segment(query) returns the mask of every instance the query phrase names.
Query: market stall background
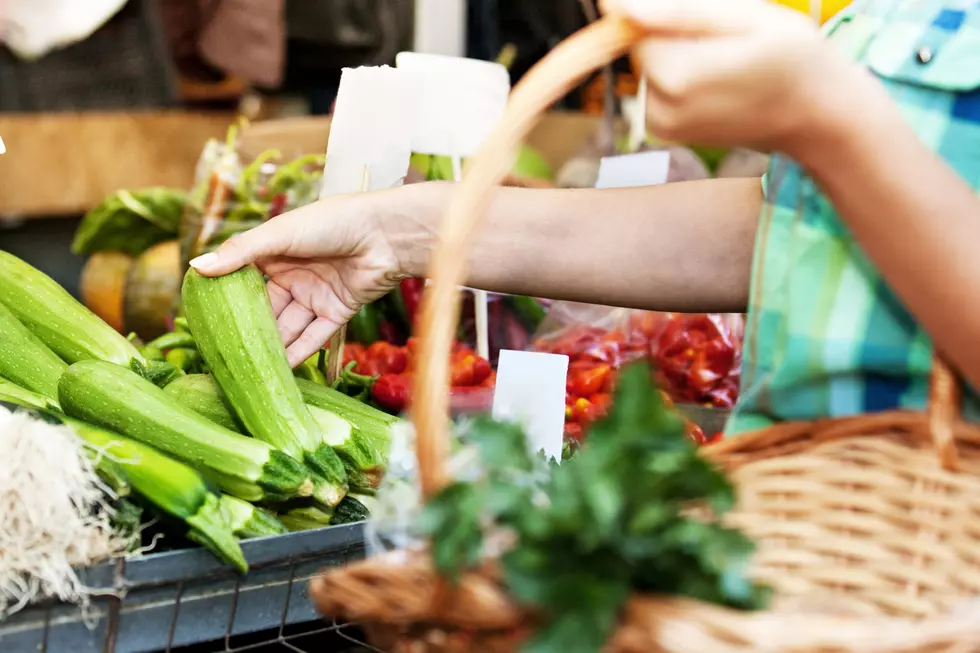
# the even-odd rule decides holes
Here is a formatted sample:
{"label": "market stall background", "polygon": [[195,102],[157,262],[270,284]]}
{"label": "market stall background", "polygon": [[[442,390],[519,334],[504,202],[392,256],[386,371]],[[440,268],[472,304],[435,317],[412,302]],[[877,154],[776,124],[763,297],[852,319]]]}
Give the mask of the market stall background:
{"label": "market stall background", "polygon": [[[277,149],[291,157],[323,153],[330,118],[291,116],[328,110],[334,88],[330,71],[314,64],[323,43],[341,54],[334,66],[385,63],[406,39],[404,31],[386,36],[358,14],[347,17],[365,29],[356,55],[337,47],[336,34],[314,34],[290,27],[304,23],[302,15],[286,13],[288,59],[281,90],[273,93],[235,72],[208,70],[203,79],[177,61],[169,61],[153,0],[132,0],[108,24],[86,40],[27,64],[0,49],[0,131],[9,152],[0,159],[0,247],[48,273],[75,297],[84,297],[82,273],[88,257],[70,253],[81,215],[120,191],[162,187],[192,191],[203,144],[210,139],[221,140],[241,113],[255,119],[239,135],[243,161],[251,161],[264,150]],[[199,650],[247,650],[265,641],[301,648],[304,636],[312,647],[360,636],[355,627],[318,623],[305,597],[305,581],[325,565],[351,562],[364,554],[359,525],[331,527],[328,538],[300,532],[276,540],[245,542],[243,547],[253,570],[244,580],[230,574],[200,549],[167,552],[87,570],[93,586],[127,591],[124,598],[97,601],[97,628],[89,630],[71,607],[43,605],[17,615],[0,626],[0,641],[16,650],[167,651],[211,641]],[[470,55],[491,59],[510,43],[519,50],[511,71],[516,79],[553,44],[585,23],[578,0],[559,3],[551,14],[523,3],[470,2]],[[599,74],[540,124],[527,143],[558,173],[568,162],[612,152],[603,115],[603,77]],[[582,348],[569,351],[589,380],[576,383],[568,423],[582,428],[596,417],[614,382],[611,370],[636,354],[652,356],[651,343],[662,335],[658,329],[646,329],[641,340],[631,339],[634,332],[619,325],[592,332]],[[637,90],[627,65],[616,66],[616,92],[625,97]],[[698,406],[687,409],[696,421],[717,426],[724,415]],[[605,360],[611,341],[623,337],[631,355]],[[717,167],[720,153],[702,152],[704,163],[694,156],[699,171]],[[719,330],[702,341],[725,342],[732,334]],[[105,62],[122,57],[130,65],[113,68]],[[76,83],[66,86],[63,70],[70,67]],[[390,16],[391,3],[379,2],[380,16]],[[598,356],[591,339],[603,342]]]}

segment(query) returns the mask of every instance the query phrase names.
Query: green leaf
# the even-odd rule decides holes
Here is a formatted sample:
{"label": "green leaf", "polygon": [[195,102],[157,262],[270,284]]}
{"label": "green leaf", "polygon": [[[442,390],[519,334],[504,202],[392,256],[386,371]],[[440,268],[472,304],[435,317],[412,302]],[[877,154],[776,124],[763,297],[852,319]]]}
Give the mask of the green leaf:
{"label": "green leaf", "polygon": [[84,216],[75,234],[71,248],[75,254],[85,255],[103,251],[119,251],[134,255],[140,254],[153,245],[176,236],[187,197],[183,191],[165,188],[149,188],[136,191],[120,191],[110,196]]}

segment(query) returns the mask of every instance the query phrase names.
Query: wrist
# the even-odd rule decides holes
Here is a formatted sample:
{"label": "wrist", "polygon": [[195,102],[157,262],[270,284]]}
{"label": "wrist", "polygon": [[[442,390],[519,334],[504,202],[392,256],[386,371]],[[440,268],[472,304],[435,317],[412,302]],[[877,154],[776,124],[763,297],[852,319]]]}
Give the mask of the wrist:
{"label": "wrist", "polygon": [[833,52],[833,61],[826,63],[804,91],[805,117],[800,126],[788,139],[783,150],[816,177],[821,177],[838,166],[843,158],[860,149],[870,133],[876,131],[884,116],[894,114],[901,120],[896,108],[885,91],[870,73]]}
{"label": "wrist", "polygon": [[393,252],[396,262],[396,274],[401,278],[424,277],[437,241],[438,221],[442,215],[448,188],[445,183],[427,182],[406,185],[378,195],[380,202],[376,204],[375,217]]}

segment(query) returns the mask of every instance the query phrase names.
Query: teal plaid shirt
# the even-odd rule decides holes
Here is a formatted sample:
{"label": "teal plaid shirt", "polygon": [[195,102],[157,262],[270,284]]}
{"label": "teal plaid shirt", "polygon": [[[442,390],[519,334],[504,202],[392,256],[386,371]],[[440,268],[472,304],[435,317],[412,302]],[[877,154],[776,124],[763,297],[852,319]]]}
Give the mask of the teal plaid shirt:
{"label": "teal plaid shirt", "polygon": [[[892,291],[815,183],[792,160],[774,155],[764,185],[765,202],[757,235],[743,365],[741,398],[727,429],[731,434],[763,427],[779,421],[841,416],[899,408],[921,409],[925,406],[933,348],[931,339]],[[858,0],[826,26],[828,37],[880,78],[922,140],[972,185],[980,191],[980,1],[902,0]],[[977,394],[966,392],[964,411],[971,416],[980,416]]]}

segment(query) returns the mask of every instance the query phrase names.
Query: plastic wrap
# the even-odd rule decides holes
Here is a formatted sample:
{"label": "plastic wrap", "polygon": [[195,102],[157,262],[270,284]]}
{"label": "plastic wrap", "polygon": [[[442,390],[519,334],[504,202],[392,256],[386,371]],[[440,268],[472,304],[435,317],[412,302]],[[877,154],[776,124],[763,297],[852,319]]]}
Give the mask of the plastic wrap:
{"label": "plastic wrap", "polygon": [[232,236],[255,227],[280,214],[316,201],[322,180],[323,155],[305,155],[291,158],[276,150],[267,150],[250,161],[244,160],[235,146],[234,137],[225,142],[209,141],[203,150],[196,169],[194,186],[180,224],[182,264],[185,268],[189,260],[216,247]]}
{"label": "plastic wrap", "polygon": [[[743,318],[740,314],[689,314],[649,312],[556,301],[536,335],[532,346],[533,350],[570,356],[566,391],[566,440],[580,442],[590,424],[607,412],[618,369],[628,362],[645,358],[650,360],[656,371],[658,385],[672,402],[730,409],[737,398],[741,362]],[[692,437],[704,440],[706,436],[692,429]]]}

